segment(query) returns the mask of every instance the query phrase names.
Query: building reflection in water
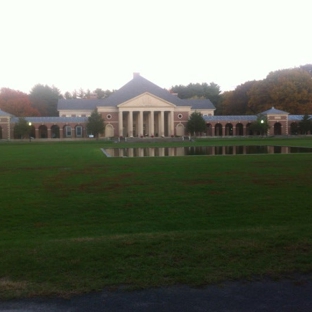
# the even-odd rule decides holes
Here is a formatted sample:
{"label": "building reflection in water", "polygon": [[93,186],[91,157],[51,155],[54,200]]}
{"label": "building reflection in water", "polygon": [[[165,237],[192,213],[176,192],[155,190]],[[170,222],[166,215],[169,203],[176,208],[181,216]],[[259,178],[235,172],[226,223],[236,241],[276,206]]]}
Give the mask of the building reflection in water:
{"label": "building reflection in water", "polygon": [[104,152],[108,157],[145,157],[186,156],[205,155],[209,156],[218,155],[223,155],[266,154],[277,154],[300,153],[312,153],[312,148],[297,147],[279,146],[262,146],[202,146],[180,147],[161,147],[117,148],[105,149]]}

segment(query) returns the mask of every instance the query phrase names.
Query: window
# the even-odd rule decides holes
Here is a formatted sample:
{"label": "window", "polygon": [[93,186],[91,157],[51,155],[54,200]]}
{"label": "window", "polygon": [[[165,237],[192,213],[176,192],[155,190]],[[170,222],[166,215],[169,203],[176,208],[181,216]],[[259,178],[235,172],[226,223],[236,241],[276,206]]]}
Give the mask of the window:
{"label": "window", "polygon": [[112,117],[111,114],[107,114],[106,118],[109,119],[113,118]]}
{"label": "window", "polygon": [[71,126],[67,126],[66,125],[65,130],[66,137],[71,137],[72,135],[72,131]]}
{"label": "window", "polygon": [[77,126],[76,129],[76,137],[82,137],[82,126]]}
{"label": "window", "polygon": [[178,118],[181,119],[183,118],[183,115],[182,114],[178,114]]}

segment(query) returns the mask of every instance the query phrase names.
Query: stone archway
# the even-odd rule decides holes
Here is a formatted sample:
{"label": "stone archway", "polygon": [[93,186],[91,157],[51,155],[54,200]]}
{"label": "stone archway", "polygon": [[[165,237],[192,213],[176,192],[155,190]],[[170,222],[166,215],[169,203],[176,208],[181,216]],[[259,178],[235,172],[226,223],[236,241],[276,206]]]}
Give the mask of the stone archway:
{"label": "stone archway", "polygon": [[225,135],[228,136],[232,136],[233,134],[233,125],[231,123],[227,123],[225,126]]}
{"label": "stone archway", "polygon": [[48,138],[48,131],[46,126],[45,125],[41,125],[41,127],[40,125],[38,129],[39,131],[39,138]]}
{"label": "stone archway", "polygon": [[281,135],[282,133],[282,125],[278,122],[274,124],[274,135]]}
{"label": "stone archway", "polygon": [[251,123],[248,123],[246,126],[246,135],[253,135],[253,131],[249,129],[251,128],[250,127]]}
{"label": "stone archway", "polygon": [[222,125],[219,123],[218,122],[215,126],[215,136],[222,136]]}
{"label": "stone archway", "polygon": [[35,138],[36,138],[36,130],[34,125],[31,125],[30,130],[30,137]]}
{"label": "stone archway", "polygon": [[206,132],[207,136],[212,136],[212,126],[209,122],[207,125],[206,123]]}
{"label": "stone archway", "polygon": [[185,128],[183,124],[179,123],[176,127],[176,135],[179,136],[184,136],[185,134]]}
{"label": "stone archway", "polygon": [[242,136],[244,135],[243,130],[243,124],[239,123],[237,124],[236,125],[236,135],[238,136]]}
{"label": "stone archway", "polygon": [[114,129],[113,125],[109,124],[108,123],[105,127],[105,137],[114,137]]}
{"label": "stone archway", "polygon": [[51,128],[51,137],[52,139],[59,138],[60,138],[60,130],[59,126],[55,125],[54,124]]}
{"label": "stone archway", "polygon": [[300,131],[299,126],[297,122],[292,122],[290,125],[290,131],[289,131],[291,135],[297,135],[299,132]]}

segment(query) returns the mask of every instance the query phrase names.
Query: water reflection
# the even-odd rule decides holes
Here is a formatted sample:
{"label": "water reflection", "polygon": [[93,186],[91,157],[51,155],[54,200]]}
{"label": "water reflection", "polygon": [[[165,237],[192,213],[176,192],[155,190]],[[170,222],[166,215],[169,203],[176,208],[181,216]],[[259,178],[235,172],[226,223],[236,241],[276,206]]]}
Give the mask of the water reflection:
{"label": "water reflection", "polygon": [[156,147],[134,148],[116,148],[106,149],[102,151],[109,157],[153,157],[176,156],[208,155],[230,155],[253,154],[277,154],[300,153],[312,153],[312,148],[297,147],[279,146],[194,146],[190,147]]}

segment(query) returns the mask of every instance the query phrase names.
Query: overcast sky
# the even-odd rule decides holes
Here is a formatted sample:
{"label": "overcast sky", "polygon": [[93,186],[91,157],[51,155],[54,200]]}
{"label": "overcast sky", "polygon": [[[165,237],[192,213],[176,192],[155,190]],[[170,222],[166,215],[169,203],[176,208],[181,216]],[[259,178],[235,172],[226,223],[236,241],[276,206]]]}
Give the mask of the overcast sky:
{"label": "overcast sky", "polygon": [[28,93],[34,85],[39,83],[57,87],[63,92],[81,88],[93,90],[98,87],[104,89],[117,89],[132,79],[133,72],[139,72],[142,76],[164,88],[179,84],[214,82],[220,86],[222,91],[232,90],[238,85],[250,80],[264,79],[270,71],[286,68],[292,68],[312,62],[312,33],[311,18],[312,0],[132,0],[0,0],[0,87],[7,87]]}

